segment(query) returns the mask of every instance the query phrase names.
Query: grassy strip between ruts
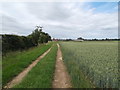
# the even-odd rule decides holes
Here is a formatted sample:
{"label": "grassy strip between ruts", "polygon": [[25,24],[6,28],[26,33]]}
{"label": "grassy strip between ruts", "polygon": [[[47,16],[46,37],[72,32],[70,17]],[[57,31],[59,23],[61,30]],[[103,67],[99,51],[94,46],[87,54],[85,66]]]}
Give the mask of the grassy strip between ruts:
{"label": "grassy strip between ruts", "polygon": [[20,84],[17,85],[13,88],[51,88],[52,86],[53,75],[55,70],[55,64],[57,53],[57,46],[55,43],[51,49],[51,51],[42,59],[38,63],[28,74],[23,80]]}
{"label": "grassy strip between ruts", "polygon": [[37,57],[41,55],[51,47],[53,43],[47,43],[49,44],[44,44],[30,49],[26,51],[20,52],[14,53],[16,54],[11,54],[5,57],[3,57],[2,62],[3,69],[2,72],[2,80],[3,78],[2,82],[3,86],[8,82],[14,77],[17,75],[25,68],[35,60],[36,60]]}

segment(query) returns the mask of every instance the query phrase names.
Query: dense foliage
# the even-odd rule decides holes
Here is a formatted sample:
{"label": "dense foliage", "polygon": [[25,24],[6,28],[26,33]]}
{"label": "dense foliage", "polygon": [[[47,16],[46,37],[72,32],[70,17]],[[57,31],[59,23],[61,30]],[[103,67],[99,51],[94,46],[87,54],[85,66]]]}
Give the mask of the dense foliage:
{"label": "dense foliage", "polygon": [[60,43],[62,48],[63,53],[63,57],[68,70],[72,80],[73,86],[79,88],[77,87],[84,88],[92,88],[87,84],[86,86],[86,82],[84,82],[85,80],[83,80],[83,75],[81,78],[81,72],[83,73],[86,80],[90,81],[93,85],[93,86],[101,88],[118,88],[118,80],[119,76],[118,67],[118,42],[116,41],[85,41],[81,42],[62,42]]}
{"label": "dense foliage", "polygon": [[2,35],[2,47],[3,45],[2,49],[2,53],[5,54],[6,52],[20,50],[26,49],[31,47],[36,46],[39,44],[44,43],[46,43],[51,40],[51,38],[48,33],[42,32],[43,31],[38,29],[40,28],[37,28],[32,32],[33,33],[27,36],[23,36],[13,35],[7,35],[9,34]]}

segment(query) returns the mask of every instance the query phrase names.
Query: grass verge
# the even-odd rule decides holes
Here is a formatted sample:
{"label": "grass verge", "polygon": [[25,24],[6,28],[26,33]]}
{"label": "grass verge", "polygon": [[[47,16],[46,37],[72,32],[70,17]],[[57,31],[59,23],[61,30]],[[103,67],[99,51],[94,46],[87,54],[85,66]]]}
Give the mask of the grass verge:
{"label": "grass verge", "polygon": [[50,52],[43,58],[38,63],[28,74],[23,80],[20,84],[17,85],[13,88],[51,88],[52,86],[53,76],[55,69],[55,64],[57,52],[57,45],[55,44],[54,43],[53,47],[52,47]]}
{"label": "grass verge", "polygon": [[37,57],[41,55],[51,47],[52,43],[47,43],[49,44],[43,44],[43,45],[32,48],[26,51],[20,52],[18,52],[14,54],[14,51],[13,54],[11,53],[5,57],[3,57],[2,62],[2,68],[3,66],[2,71],[2,82],[3,86],[8,82],[14,77],[17,75],[25,68],[30,64],[32,63],[32,61],[36,60]]}

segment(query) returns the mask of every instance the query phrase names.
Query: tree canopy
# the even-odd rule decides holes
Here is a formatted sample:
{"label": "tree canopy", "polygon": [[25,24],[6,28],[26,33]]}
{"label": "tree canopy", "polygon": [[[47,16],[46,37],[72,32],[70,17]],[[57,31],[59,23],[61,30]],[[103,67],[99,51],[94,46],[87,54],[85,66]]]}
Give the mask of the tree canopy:
{"label": "tree canopy", "polygon": [[21,36],[8,34],[4,34],[0,35],[2,36],[2,47],[3,45],[2,49],[2,53],[5,54],[7,52],[11,51],[20,50],[27,49],[31,47],[36,46],[43,43],[48,43],[46,42],[51,41],[51,36],[47,33],[43,32],[41,27],[37,27],[30,35],[26,36]]}

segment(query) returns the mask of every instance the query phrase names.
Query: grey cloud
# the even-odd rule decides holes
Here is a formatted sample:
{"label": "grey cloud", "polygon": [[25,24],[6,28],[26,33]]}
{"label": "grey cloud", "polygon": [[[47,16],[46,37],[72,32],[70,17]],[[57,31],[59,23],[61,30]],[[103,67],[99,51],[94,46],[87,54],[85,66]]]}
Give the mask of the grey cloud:
{"label": "grey cloud", "polygon": [[71,11],[68,9],[64,7],[67,5],[70,5],[68,4],[64,5],[66,4],[55,2],[51,2],[49,3],[26,3],[26,6],[29,12],[34,15],[41,19],[47,20],[51,20],[54,21],[52,20],[59,21],[63,21],[68,18],[72,16],[72,11]]}
{"label": "grey cloud", "polygon": [[16,34],[25,35],[29,33],[30,28],[26,27],[17,21],[16,19],[9,16],[3,15],[2,18],[2,32],[5,33],[9,34],[7,33],[12,34]]}

